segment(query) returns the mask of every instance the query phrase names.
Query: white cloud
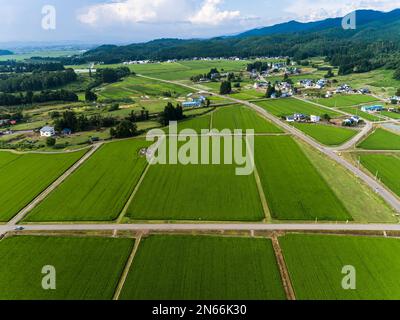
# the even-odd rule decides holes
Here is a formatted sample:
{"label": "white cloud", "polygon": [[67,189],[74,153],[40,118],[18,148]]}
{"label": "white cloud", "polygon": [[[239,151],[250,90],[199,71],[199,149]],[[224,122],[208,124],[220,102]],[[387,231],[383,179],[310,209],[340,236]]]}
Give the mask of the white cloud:
{"label": "white cloud", "polygon": [[189,16],[189,21],[194,24],[220,25],[220,24],[240,17],[240,11],[222,11],[218,8],[221,3],[221,0],[205,0],[205,1],[200,9],[197,13],[190,17]]}
{"label": "white cloud", "polygon": [[355,0],[351,1],[347,0],[320,0],[317,2],[313,0],[296,0],[286,7],[285,11],[290,14],[292,19],[304,21],[313,21],[327,18],[340,17],[345,15],[355,10],[364,9],[372,9],[382,11],[388,11],[399,7],[399,0]]}
{"label": "white cloud", "polygon": [[92,26],[116,23],[156,23],[160,24],[165,23],[189,23],[216,26],[240,17],[240,11],[223,11],[218,8],[222,0],[204,0],[199,10],[196,8],[193,0],[114,0],[113,2],[101,3],[82,9],[80,14],[78,14],[78,21]]}

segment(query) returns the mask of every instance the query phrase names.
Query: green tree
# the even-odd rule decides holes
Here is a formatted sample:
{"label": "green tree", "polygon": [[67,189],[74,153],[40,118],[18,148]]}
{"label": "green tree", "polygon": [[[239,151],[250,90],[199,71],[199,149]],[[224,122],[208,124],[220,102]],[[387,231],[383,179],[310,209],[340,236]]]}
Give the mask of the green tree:
{"label": "green tree", "polygon": [[232,92],[232,87],[231,82],[227,81],[223,81],[221,84],[220,89],[220,94],[224,95],[229,94]]}
{"label": "green tree", "polygon": [[136,135],[137,135],[137,126],[136,124],[132,122],[127,120],[124,120],[118,124],[115,129],[113,128],[110,129],[110,135],[115,138],[125,138],[132,137]]}
{"label": "green tree", "polygon": [[268,87],[266,93],[266,98],[271,98],[271,97],[275,92],[275,87],[271,85],[268,85]]}
{"label": "green tree", "polygon": [[399,88],[396,93],[396,96],[400,97],[400,88]]}
{"label": "green tree", "polygon": [[52,147],[55,146],[56,142],[56,139],[53,137],[48,137],[46,140],[46,144],[48,147]]}
{"label": "green tree", "polygon": [[90,102],[97,101],[97,97],[98,98],[96,94],[90,90],[88,90],[90,89],[86,90],[85,95],[85,101]]}
{"label": "green tree", "polygon": [[398,67],[394,73],[394,77],[393,75],[394,79],[399,80],[400,80],[400,66],[399,69]]}

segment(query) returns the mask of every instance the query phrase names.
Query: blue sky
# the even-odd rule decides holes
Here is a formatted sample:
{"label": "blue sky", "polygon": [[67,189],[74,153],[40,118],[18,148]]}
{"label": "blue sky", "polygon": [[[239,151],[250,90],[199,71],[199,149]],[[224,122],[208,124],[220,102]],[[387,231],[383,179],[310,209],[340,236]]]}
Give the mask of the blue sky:
{"label": "blue sky", "polygon": [[[138,42],[165,37],[188,38],[198,38],[232,34],[257,27],[270,25],[291,20],[309,21],[332,17],[342,16],[356,9],[375,9],[383,11],[388,11],[400,6],[398,0],[290,0],[131,0],[0,0],[0,42],[29,41],[70,41],[74,40],[95,43],[111,43]],[[53,5],[56,11],[56,30],[44,30],[41,25],[43,16],[42,9],[46,5]]]}

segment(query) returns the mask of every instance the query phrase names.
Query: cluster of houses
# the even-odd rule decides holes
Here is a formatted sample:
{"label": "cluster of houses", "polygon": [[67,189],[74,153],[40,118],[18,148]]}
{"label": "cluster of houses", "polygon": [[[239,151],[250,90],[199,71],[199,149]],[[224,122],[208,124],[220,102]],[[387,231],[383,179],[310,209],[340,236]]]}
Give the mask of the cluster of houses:
{"label": "cluster of houses", "polygon": [[[40,129],[40,136],[43,137],[52,137],[56,135],[56,132],[54,127],[48,126],[46,126]],[[67,135],[71,135],[73,130],[66,128],[62,130],[61,134],[65,136]]]}
{"label": "cluster of houses", "polygon": [[[281,93],[280,98],[285,98],[290,97],[294,95],[294,89],[292,84],[288,82],[282,81],[284,82],[276,82],[274,86],[275,90],[280,91]],[[261,89],[266,90],[270,85],[274,85],[270,82],[266,81],[257,81],[253,86],[253,88],[257,90]],[[276,92],[271,95],[271,98],[277,98]]]}
{"label": "cluster of houses", "polygon": [[320,116],[312,115],[309,117],[305,115],[300,113],[297,113],[292,116],[286,116],[286,121],[289,122],[308,122],[316,123],[320,122],[321,119]]}
{"label": "cluster of houses", "polygon": [[393,104],[400,104],[400,96],[395,95],[395,96],[389,98],[388,101],[389,102]]}
{"label": "cluster of houses", "polygon": [[315,80],[307,79],[302,79],[304,80],[300,80],[298,84],[305,88],[306,89],[323,89],[328,84],[328,80],[326,79],[320,79],[316,81]]}
{"label": "cluster of houses", "polygon": [[134,61],[129,61],[123,62],[123,65],[139,65],[152,63],[152,61],[148,60],[132,60]]}

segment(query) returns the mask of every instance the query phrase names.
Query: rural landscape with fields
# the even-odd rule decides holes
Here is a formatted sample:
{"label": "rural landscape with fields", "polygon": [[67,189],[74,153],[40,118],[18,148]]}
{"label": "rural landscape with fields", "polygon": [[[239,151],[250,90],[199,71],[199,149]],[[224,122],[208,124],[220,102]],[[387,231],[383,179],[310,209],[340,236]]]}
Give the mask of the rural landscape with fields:
{"label": "rural landscape with fields", "polygon": [[[301,22],[291,21],[281,11],[269,20],[252,19],[242,1],[203,0],[192,11],[173,0],[149,1],[139,6],[139,0],[87,1],[82,6],[75,0],[61,9],[79,13],[70,30],[54,28],[51,41],[45,27],[66,19],[54,6],[33,6],[43,30],[30,30],[38,42],[21,40],[29,30],[16,28],[21,39],[0,38],[0,300],[258,301],[293,300],[400,300],[400,68],[400,9],[396,6],[347,6],[318,20],[294,15]],[[173,5],[185,18],[168,16]],[[142,31],[128,37],[130,23]],[[126,30],[119,39],[113,30]],[[12,22],[0,22],[0,27],[11,27]],[[65,40],[82,32],[75,42]],[[328,12],[322,7],[312,13]]]}

